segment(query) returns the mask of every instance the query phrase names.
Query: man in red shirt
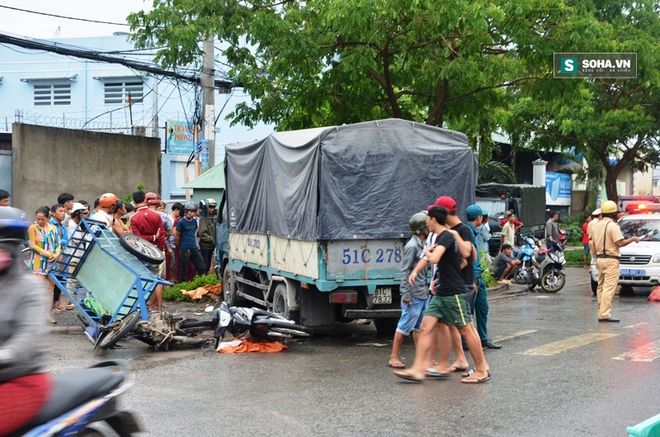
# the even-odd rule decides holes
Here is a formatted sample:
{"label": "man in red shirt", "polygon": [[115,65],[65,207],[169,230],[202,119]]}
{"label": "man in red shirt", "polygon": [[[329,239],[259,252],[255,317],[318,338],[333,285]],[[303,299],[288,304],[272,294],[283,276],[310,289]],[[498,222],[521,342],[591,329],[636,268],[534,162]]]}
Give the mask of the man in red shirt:
{"label": "man in red shirt", "polygon": [[[500,221],[499,226],[503,228],[504,224],[508,221],[509,216],[510,216],[514,213],[511,211],[507,211],[505,217]],[[514,230],[517,232],[524,224],[516,218],[514,221],[513,226],[514,224]]]}
{"label": "man in red shirt", "polygon": [[[133,201],[137,208],[135,214],[131,217],[130,222],[131,232],[143,238],[157,246],[159,250],[164,251],[165,247],[165,231],[163,221],[159,213],[148,208],[145,197],[145,192],[140,190],[132,193]],[[163,291],[163,285],[158,285],[154,290],[153,294],[149,302],[149,311],[156,309],[158,312],[162,312]],[[163,272],[163,263],[159,264],[152,264],[150,268],[153,274],[164,279]]]}

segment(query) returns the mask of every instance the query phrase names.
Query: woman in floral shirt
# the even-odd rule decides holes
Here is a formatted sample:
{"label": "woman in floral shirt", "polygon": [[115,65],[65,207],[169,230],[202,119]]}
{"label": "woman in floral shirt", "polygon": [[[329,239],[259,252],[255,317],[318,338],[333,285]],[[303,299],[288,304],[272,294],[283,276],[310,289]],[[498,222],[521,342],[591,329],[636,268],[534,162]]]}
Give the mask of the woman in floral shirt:
{"label": "woman in floral shirt", "polygon": [[[34,274],[42,276],[46,281],[49,273],[59,255],[62,250],[58,233],[56,227],[48,223],[50,210],[46,205],[37,210],[35,219],[36,223],[31,225],[28,229],[28,239],[32,254],[30,262],[30,269]],[[51,316],[49,312],[47,316],[50,323],[57,323]]]}

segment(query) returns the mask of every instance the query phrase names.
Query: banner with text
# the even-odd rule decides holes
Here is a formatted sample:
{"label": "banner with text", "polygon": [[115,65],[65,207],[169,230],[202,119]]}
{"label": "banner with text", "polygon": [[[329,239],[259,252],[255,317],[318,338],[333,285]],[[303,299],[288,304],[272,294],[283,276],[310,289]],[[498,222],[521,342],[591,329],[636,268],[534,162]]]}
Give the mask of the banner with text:
{"label": "banner with text", "polygon": [[168,121],[168,137],[167,152],[171,154],[177,154],[190,155],[194,149],[194,135],[192,127],[186,122],[172,121]]}
{"label": "banner with text", "polygon": [[551,206],[571,206],[572,184],[572,176],[568,174],[550,172],[546,172],[546,205]]}

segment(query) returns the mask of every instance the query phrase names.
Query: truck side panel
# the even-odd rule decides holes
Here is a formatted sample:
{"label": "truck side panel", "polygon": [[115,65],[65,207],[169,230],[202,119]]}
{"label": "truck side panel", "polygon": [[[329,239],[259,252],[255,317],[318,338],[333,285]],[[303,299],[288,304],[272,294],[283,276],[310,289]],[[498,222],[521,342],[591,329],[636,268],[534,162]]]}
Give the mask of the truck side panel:
{"label": "truck side panel", "polygon": [[319,279],[319,246],[318,242],[312,241],[303,241],[284,238],[270,235],[270,266],[281,271],[288,272],[314,279]]}
{"label": "truck side panel", "polygon": [[263,234],[245,234],[229,233],[230,258],[239,260],[264,266],[268,266],[268,236]]}

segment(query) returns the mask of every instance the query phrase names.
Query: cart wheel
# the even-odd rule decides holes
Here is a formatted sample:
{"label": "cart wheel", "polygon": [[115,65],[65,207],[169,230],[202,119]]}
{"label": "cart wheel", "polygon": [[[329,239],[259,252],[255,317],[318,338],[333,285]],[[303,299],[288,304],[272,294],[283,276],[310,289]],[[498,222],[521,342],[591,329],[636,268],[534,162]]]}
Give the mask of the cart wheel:
{"label": "cart wheel", "polygon": [[153,264],[161,264],[165,258],[163,253],[155,245],[144,239],[136,235],[129,233],[125,233],[119,238],[120,243],[127,251],[141,260]]}
{"label": "cart wheel", "polygon": [[140,319],[140,314],[137,310],[130,313],[119,321],[114,328],[103,333],[98,345],[101,350],[106,350],[112,347],[131,331]]}

